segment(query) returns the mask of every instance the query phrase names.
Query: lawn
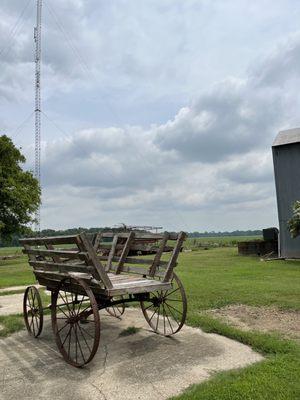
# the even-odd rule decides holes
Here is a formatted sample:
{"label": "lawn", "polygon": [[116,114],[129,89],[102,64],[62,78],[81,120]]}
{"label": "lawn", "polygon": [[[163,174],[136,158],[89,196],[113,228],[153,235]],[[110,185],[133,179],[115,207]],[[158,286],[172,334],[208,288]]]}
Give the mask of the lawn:
{"label": "lawn", "polygon": [[[26,255],[21,257],[16,259],[8,260],[0,260],[0,288],[15,286],[23,285],[27,285],[35,282],[34,276],[32,272],[32,268],[28,264]],[[0,250],[0,255],[7,254],[14,254],[12,253],[5,252],[5,248]],[[15,247],[11,249],[16,249]]]}
{"label": "lawn", "polygon": [[[239,330],[205,314],[204,310],[221,307],[231,304],[243,304],[259,306],[275,306],[282,309],[300,310],[300,261],[283,261],[261,262],[259,258],[253,257],[238,256],[236,247],[220,247],[198,250],[181,253],[177,271],[184,284],[188,297],[188,314],[187,323],[192,326],[199,327],[208,332],[214,332],[232,338],[249,345],[254,349],[265,355],[266,359],[262,362],[241,370],[232,371],[215,375],[206,383],[193,386],[176,400],[295,400],[300,399],[300,346],[294,341],[284,339],[278,335]],[[34,278],[25,258],[0,262],[0,287],[34,283]],[[7,329],[11,331],[17,330],[18,321],[7,321]],[[229,240],[222,238],[212,238],[212,242],[217,242],[227,244]]]}
{"label": "lawn", "polygon": [[283,261],[261,262],[259,258],[238,256],[236,248],[224,248],[196,251],[181,254],[178,271],[187,292],[189,309],[187,323],[192,326],[199,327],[208,332],[218,333],[237,340],[249,345],[266,356],[266,361],[241,370],[218,374],[206,383],[193,386],[182,395],[175,399],[180,400],[283,400],[300,400],[300,348],[298,344],[290,340],[285,340],[277,336],[255,332],[245,332],[224,324],[217,320],[202,313],[201,310],[220,307],[230,304],[245,304],[259,306],[275,306],[282,309],[289,309],[300,310],[300,262],[294,261]]}

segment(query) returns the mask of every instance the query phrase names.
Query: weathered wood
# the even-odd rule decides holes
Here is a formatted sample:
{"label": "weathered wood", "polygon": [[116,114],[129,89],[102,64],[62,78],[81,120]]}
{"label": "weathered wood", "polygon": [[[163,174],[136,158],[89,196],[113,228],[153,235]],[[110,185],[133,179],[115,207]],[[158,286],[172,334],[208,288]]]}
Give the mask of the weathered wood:
{"label": "weathered wood", "polygon": [[95,237],[95,239],[93,245],[94,248],[97,253],[97,251],[99,246],[101,242],[102,237],[102,233],[97,233]]}
{"label": "weathered wood", "polygon": [[[41,249],[25,249],[24,248],[23,253],[36,255],[47,256],[55,259],[56,262],[59,262],[59,259],[62,258],[75,259],[86,260],[87,256],[87,252],[72,251],[68,251],[52,249],[47,250]],[[53,256],[59,256],[58,258]]]}
{"label": "weathered wood", "polygon": [[[152,239],[160,240],[164,238],[164,234],[152,233],[133,232],[135,235],[135,239],[138,241],[140,239],[146,240],[147,239],[151,240]],[[132,232],[132,231],[128,232],[118,232],[119,239],[120,238],[128,238],[128,237]],[[102,237],[105,238],[111,238],[116,234],[113,232],[102,232]],[[169,236],[169,240],[177,240],[179,234],[175,233],[170,233]]]}
{"label": "weathered wood", "polygon": [[46,243],[51,244],[72,244],[76,243],[76,238],[77,240],[78,235],[71,235],[67,236],[61,236],[51,237],[31,238],[24,238],[19,240],[21,244],[38,245],[45,245]]}
{"label": "weathered wood", "polygon": [[[132,264],[148,265],[152,265],[153,261],[152,259],[147,259],[130,257],[126,257],[125,259],[125,263]],[[108,260],[108,256],[98,256],[96,257],[102,261],[106,261]],[[157,265],[161,266],[165,266],[169,264],[167,263],[169,262],[160,260],[159,264]],[[111,261],[114,262],[118,262],[120,258],[121,257],[116,256],[114,257],[113,257]]]}
{"label": "weathered wood", "polygon": [[129,252],[131,243],[132,243],[135,237],[135,233],[134,232],[130,232],[123,249],[116,269],[116,274],[119,274],[122,270],[124,264]]}
{"label": "weathered wood", "polygon": [[163,280],[163,282],[168,282],[171,280],[173,272],[174,267],[176,266],[176,262],[184,240],[185,240],[186,236],[187,235],[183,232],[180,232],[174,249],[170,258],[165,274]]}
{"label": "weathered wood", "polygon": [[112,288],[112,284],[109,278],[108,277],[106,272],[103,266],[100,261],[99,259],[98,261],[97,255],[93,247],[88,239],[84,233],[80,234],[80,239],[88,253],[91,260],[95,268],[106,288]]}
{"label": "weathered wood", "polygon": [[[58,263],[60,262],[60,258],[59,256],[54,254],[52,258],[52,259],[54,262],[58,262]],[[45,244],[46,249],[49,250],[53,250],[51,251],[55,250],[53,245],[51,244]]]}
{"label": "weathered wood", "polygon": [[155,256],[152,264],[149,271],[149,276],[152,277],[154,276],[157,268],[160,264],[161,263],[160,259],[163,253],[165,247],[169,238],[169,234],[165,232],[164,237],[161,241],[159,248]]}
{"label": "weathered wood", "polygon": [[90,273],[92,277],[93,267],[85,265],[85,264],[80,265],[78,264],[70,264],[53,262],[41,261],[29,261],[29,264],[35,268],[51,272],[52,271],[58,271],[63,272],[68,274],[72,274],[73,272],[77,272]]}
{"label": "weathered wood", "polygon": [[118,241],[118,235],[116,234],[113,238],[112,244],[111,247],[108,258],[107,257],[107,262],[105,270],[108,271],[110,270],[112,265],[112,261],[114,257]]}

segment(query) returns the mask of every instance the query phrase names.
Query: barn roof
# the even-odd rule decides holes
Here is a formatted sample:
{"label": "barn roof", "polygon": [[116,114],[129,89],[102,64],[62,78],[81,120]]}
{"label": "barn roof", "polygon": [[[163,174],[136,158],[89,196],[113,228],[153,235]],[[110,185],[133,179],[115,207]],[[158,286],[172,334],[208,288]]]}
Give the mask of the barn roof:
{"label": "barn roof", "polygon": [[274,144],[273,142],[273,147],[275,147],[288,144],[296,143],[300,143],[300,128],[294,128],[296,129],[292,129],[281,131],[279,132],[275,139]]}

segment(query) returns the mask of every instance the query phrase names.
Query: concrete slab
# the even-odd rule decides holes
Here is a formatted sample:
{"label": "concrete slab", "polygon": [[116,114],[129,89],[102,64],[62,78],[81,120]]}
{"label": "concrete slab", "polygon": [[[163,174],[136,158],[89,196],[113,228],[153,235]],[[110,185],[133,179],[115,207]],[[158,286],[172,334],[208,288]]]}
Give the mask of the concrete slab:
{"label": "concrete slab", "polygon": [[[3,288],[0,289],[0,293],[2,294],[3,293],[14,291],[24,290],[25,292],[25,290],[28,285],[26,286],[14,286]],[[43,287],[37,284],[34,285],[38,288],[39,288]]]}
{"label": "concrete slab", "polygon": [[[94,360],[83,369],[77,369],[66,364],[56,348],[49,319],[46,322],[40,339],[34,339],[22,331],[0,341],[1,388],[0,398],[7,400],[25,399],[62,400],[132,400],[145,399],[149,400],[166,399],[181,392],[192,384],[207,380],[214,372],[242,367],[261,360],[262,356],[254,352],[248,347],[232,340],[215,334],[205,334],[201,330],[189,327],[185,327],[171,339],[157,335],[150,331],[139,309],[126,309],[123,319],[119,320],[106,315],[105,311],[101,311],[101,339],[99,348]],[[120,336],[120,332],[130,326],[140,327],[141,331],[129,336]]]}
{"label": "concrete slab", "polygon": [[6,295],[0,296],[0,315],[6,315],[22,313],[23,301],[23,293],[18,293],[20,294]]}

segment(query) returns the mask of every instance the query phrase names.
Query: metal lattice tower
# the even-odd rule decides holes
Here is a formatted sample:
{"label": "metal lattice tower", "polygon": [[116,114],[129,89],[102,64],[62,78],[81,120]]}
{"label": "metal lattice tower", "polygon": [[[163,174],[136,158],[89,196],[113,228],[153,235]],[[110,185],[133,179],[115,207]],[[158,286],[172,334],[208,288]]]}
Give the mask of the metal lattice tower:
{"label": "metal lattice tower", "polygon": [[[35,159],[34,174],[40,185],[41,183],[40,161],[41,159],[41,78],[40,74],[41,68],[41,33],[42,11],[42,0],[36,0],[37,7],[36,22],[36,26],[34,29],[35,53]],[[36,213],[36,219],[35,228],[37,232],[40,232],[40,206]]]}

